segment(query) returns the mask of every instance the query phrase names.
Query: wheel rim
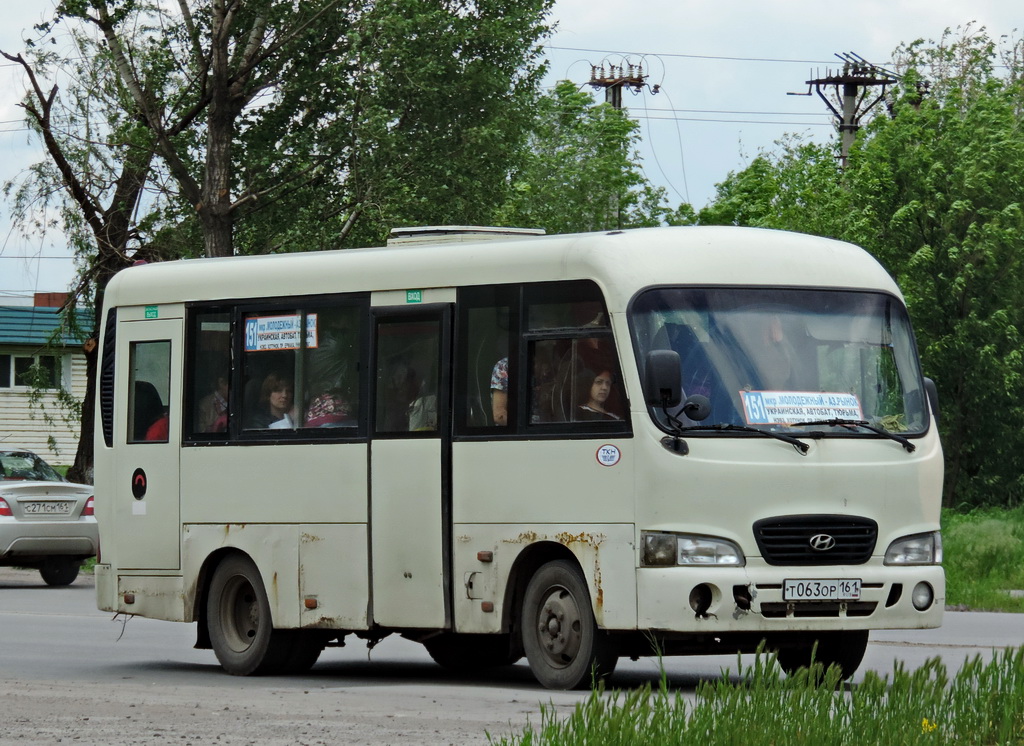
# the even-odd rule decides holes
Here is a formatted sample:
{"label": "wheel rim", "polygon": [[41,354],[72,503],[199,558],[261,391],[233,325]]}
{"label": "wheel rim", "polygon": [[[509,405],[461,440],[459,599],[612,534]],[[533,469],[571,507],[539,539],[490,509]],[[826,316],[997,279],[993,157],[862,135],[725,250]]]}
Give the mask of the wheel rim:
{"label": "wheel rim", "polygon": [[568,666],[576,659],[582,644],[582,623],[579,605],[570,591],[564,587],[558,586],[549,590],[539,607],[536,629],[540,650],[551,665],[560,668]]}
{"label": "wheel rim", "polygon": [[244,652],[249,648],[258,634],[260,623],[260,611],[257,595],[251,583],[243,576],[235,576],[229,580],[225,587],[221,607],[221,624],[226,643],[234,652]]}

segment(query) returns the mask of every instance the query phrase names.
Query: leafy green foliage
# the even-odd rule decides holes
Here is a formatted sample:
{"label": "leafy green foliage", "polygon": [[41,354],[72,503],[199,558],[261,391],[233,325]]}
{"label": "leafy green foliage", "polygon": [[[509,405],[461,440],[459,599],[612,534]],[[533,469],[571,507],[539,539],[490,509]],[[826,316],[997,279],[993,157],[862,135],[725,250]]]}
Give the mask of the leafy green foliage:
{"label": "leafy green foliage", "polygon": [[582,92],[571,81],[560,81],[550,93],[541,98],[525,157],[512,177],[512,193],[499,213],[497,223],[542,228],[550,234],[660,225],[668,217],[664,190],[649,183],[640,169],[635,146],[639,139],[637,123],[624,112],[604,103],[595,105],[590,94]]}
{"label": "leafy green foliage", "polygon": [[[1024,498],[1024,475],[1020,455],[1024,450],[1024,378],[1022,374],[1021,331],[1024,326],[1024,168],[1024,148],[1020,54],[1007,54],[1008,71],[996,74],[999,50],[984,34],[967,27],[958,38],[948,32],[937,44],[915,42],[896,51],[904,77],[891,104],[892,117],[878,116],[859,135],[845,172],[840,172],[833,148],[786,140],[719,185],[717,199],[698,215],[699,222],[751,225],[809,232],[852,241],[871,251],[901,285],[914,321],[925,373],[937,382],[942,408],[942,431],[947,466],[944,500],[946,505],[1017,504]],[[930,93],[922,98],[918,85],[926,73],[932,81]]]}
{"label": "leafy green foliage", "polygon": [[948,510],[943,511],[942,519],[945,566],[947,580],[946,602],[953,607],[992,611],[1024,611],[1024,599],[1010,592],[1024,592],[1024,508],[1019,507],[1011,510],[996,508],[979,509],[964,513]]}

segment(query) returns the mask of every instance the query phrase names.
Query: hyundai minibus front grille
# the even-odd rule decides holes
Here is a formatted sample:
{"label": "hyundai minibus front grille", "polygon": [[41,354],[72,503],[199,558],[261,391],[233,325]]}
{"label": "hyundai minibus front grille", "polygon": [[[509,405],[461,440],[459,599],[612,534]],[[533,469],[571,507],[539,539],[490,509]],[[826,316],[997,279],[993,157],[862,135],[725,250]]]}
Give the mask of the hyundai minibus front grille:
{"label": "hyundai minibus front grille", "polygon": [[756,521],[753,527],[755,539],[764,561],[771,565],[809,566],[851,564],[863,564],[871,557],[877,540],[877,523],[869,518],[835,515],[801,515],[769,518]]}

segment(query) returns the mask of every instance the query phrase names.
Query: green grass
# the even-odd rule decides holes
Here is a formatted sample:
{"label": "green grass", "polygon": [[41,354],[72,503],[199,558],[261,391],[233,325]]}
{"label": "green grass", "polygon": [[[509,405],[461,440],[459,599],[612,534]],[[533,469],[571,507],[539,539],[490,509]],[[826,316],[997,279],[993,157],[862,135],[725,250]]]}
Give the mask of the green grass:
{"label": "green grass", "polygon": [[1013,509],[986,508],[964,513],[950,510],[944,511],[942,517],[942,530],[944,550],[944,563],[947,579],[947,605],[956,608],[975,610],[1024,612],[1024,598],[1011,597],[1010,590],[1024,590],[1024,506]]}
{"label": "green grass", "polygon": [[504,746],[585,746],[636,746],[684,744],[785,744],[861,746],[865,744],[1024,744],[1024,648],[1000,652],[987,664],[977,657],[965,664],[951,679],[939,658],[931,659],[915,671],[908,671],[898,664],[891,677],[868,671],[860,685],[840,686],[837,668],[821,675],[820,667],[785,678],[771,655],[760,655],[735,678],[724,673],[720,680],[701,682],[692,701],[668,688],[664,677],[658,689],[648,685],[635,690],[610,692],[595,691],[566,718],[549,705],[541,707],[541,725],[499,740],[488,735],[489,743]]}
{"label": "green grass", "polygon": [[[867,671],[859,685],[840,685],[838,670],[805,672],[786,678],[771,655],[758,655],[748,668],[739,660],[739,674],[700,683],[692,699],[669,689],[663,676],[660,687],[645,686],[631,691],[595,691],[566,717],[550,705],[541,707],[540,725],[498,740],[488,735],[489,743],[504,746],[635,746],[689,744],[853,746],[937,744],[1024,744],[1024,648],[1000,652],[986,664],[979,656],[969,661],[951,678],[938,657],[911,672],[897,662],[891,677]],[[974,610],[1024,612],[1024,598],[1011,597],[1010,590],[1024,590],[1024,509],[987,509],[968,512],[943,511],[942,520],[948,606]]]}

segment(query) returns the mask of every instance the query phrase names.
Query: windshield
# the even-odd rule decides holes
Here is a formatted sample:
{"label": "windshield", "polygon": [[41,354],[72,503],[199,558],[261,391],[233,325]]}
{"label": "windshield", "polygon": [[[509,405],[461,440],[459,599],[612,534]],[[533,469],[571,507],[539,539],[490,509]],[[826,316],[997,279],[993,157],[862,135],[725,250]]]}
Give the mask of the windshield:
{"label": "windshield", "polygon": [[11,480],[52,481],[56,482],[65,481],[54,469],[33,453],[21,451],[0,452],[0,480]]}
{"label": "windshield", "polygon": [[[631,322],[641,366],[650,350],[671,349],[681,356],[683,400],[696,393],[710,400],[710,415],[698,424],[681,414],[681,407],[669,411],[686,426],[740,425],[792,433],[812,431],[872,434],[845,426],[819,424],[829,420],[860,420],[891,433],[921,434],[926,426],[926,399],[909,321],[903,303],[887,294],[855,291],[739,288],[661,288],[644,291],[632,305]],[[667,430],[668,417],[660,408],[651,408],[652,416]]]}

